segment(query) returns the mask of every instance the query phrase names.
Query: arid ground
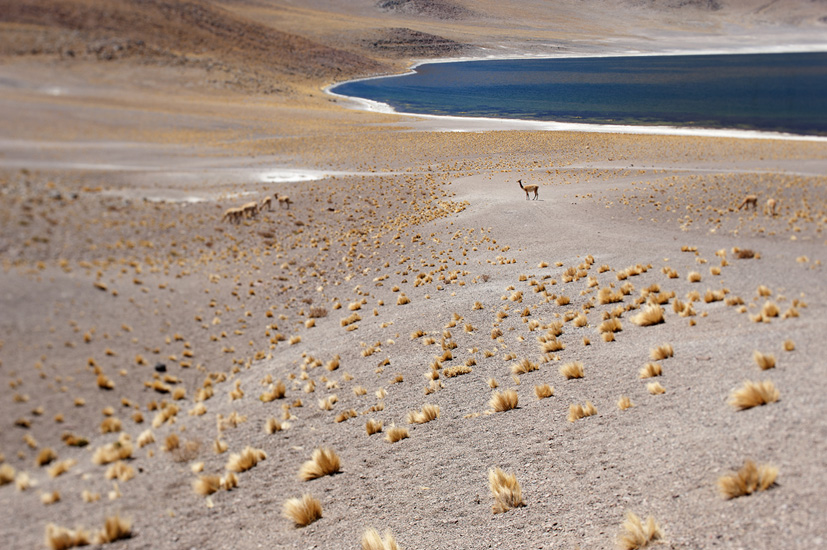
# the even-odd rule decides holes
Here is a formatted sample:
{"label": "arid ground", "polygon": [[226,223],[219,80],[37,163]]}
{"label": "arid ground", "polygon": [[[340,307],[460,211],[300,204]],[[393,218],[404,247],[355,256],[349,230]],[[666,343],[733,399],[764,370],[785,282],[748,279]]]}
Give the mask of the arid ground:
{"label": "arid ground", "polygon": [[[618,539],[628,512],[658,522],[653,548],[813,549],[827,546],[827,369],[824,336],[827,332],[827,141],[786,136],[717,137],[540,131],[523,125],[376,114],[324,93],[325,86],[348,78],[395,72],[426,58],[718,50],[823,49],[827,10],[820,2],[416,0],[404,1],[0,0],[0,548],[68,548],[85,540],[123,549],[360,548],[365,530],[389,531],[402,549],[634,548]],[[523,505],[497,513],[488,473],[496,467],[516,476]],[[304,481],[298,474],[317,448],[331,448],[340,458],[339,472]],[[282,513],[287,500],[307,494],[318,500],[322,516],[303,528]],[[276,195],[284,199],[235,224],[221,218],[226,210]],[[750,459],[764,478],[721,492],[721,479],[738,471]],[[741,404],[737,393],[748,383],[764,384]],[[538,200],[528,200],[516,180],[538,187]],[[576,419],[571,410],[589,403],[594,414]],[[258,463],[232,458],[251,447]]]}

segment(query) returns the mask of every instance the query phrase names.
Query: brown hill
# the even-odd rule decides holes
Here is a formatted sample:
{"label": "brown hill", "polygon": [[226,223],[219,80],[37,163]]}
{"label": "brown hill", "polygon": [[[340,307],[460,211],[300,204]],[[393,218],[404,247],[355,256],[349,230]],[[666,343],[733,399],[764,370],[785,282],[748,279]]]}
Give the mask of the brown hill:
{"label": "brown hill", "polygon": [[[300,80],[308,79],[315,80],[333,75],[362,74],[382,70],[381,64],[362,55],[326,46],[296,35],[280,31],[257,23],[203,0],[148,0],[139,2],[128,0],[35,0],[23,3],[12,0],[0,0],[0,22],[13,25],[14,32],[2,33],[7,37],[0,41],[0,52],[8,54],[35,53],[59,53],[67,57],[89,56],[105,60],[120,58],[137,58],[157,62],[198,64],[208,68],[224,65],[232,70],[244,70],[254,74],[259,82],[266,82],[281,74]],[[42,38],[33,42],[32,35]],[[20,36],[30,36],[28,41]]]}

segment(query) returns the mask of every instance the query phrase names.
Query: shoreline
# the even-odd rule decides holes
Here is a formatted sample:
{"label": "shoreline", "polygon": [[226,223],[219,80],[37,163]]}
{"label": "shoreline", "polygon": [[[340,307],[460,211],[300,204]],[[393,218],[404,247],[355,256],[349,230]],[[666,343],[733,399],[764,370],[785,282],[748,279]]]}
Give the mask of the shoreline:
{"label": "shoreline", "polygon": [[321,89],[325,94],[350,103],[347,108],[369,112],[421,118],[434,121],[458,123],[444,129],[434,129],[433,131],[463,132],[468,131],[501,131],[518,130],[558,132],[563,131],[594,133],[707,137],[819,142],[827,142],[827,136],[816,136],[758,130],[745,130],[721,128],[702,128],[667,125],[659,126],[618,124],[575,123],[569,122],[491,117],[467,117],[452,115],[435,115],[398,111],[390,104],[370,99],[336,93],[334,89],[344,84],[412,75],[420,65],[483,61],[559,59],[593,59],[619,57],[655,57],[709,55],[746,55],[763,54],[822,53],[827,52],[827,44],[815,46],[811,49],[802,50],[797,46],[783,46],[748,48],[736,52],[716,49],[691,52],[680,50],[665,51],[658,53],[629,53],[594,55],[528,55],[449,58],[438,60],[421,60],[416,62],[404,73],[366,77],[331,84]]}

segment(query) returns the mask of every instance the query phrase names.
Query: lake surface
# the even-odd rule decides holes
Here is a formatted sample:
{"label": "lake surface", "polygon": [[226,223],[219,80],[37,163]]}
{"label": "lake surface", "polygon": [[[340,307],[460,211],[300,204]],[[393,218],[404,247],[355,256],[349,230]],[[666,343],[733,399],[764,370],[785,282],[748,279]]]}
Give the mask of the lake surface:
{"label": "lake surface", "polygon": [[422,64],[412,74],[348,82],[335,86],[333,93],[387,103],[398,112],[441,115],[627,125],[661,125],[772,131],[811,135],[827,135],[827,53],[785,53],[781,54],[741,54],[502,60]]}

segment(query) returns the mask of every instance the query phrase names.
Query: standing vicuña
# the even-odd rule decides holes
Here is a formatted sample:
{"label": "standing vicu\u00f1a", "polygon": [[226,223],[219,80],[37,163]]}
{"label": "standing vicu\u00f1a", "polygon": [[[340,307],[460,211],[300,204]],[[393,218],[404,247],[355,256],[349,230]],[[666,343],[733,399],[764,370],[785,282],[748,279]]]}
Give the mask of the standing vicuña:
{"label": "standing vicu\u00f1a", "polygon": [[529,193],[534,192],[534,199],[531,200],[537,200],[538,196],[539,186],[535,184],[532,184],[523,186],[522,181],[518,179],[518,183],[523,190],[525,191],[526,195],[526,200],[529,200]]}

